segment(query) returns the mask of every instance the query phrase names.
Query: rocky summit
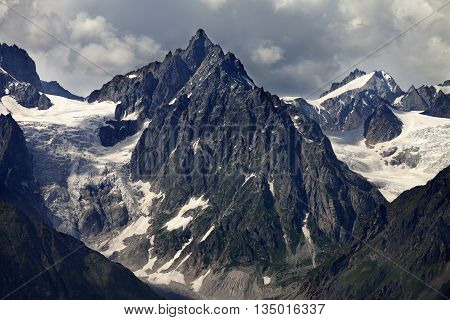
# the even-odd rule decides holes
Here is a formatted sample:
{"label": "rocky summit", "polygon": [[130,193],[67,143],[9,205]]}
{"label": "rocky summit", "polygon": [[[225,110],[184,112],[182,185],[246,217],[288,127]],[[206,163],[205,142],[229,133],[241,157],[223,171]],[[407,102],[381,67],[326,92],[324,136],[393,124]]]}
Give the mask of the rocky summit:
{"label": "rocky summit", "polygon": [[45,110],[51,107],[51,102],[45,94],[41,94],[42,86],[39,76],[36,71],[36,66],[34,62],[29,56],[26,51],[17,47],[16,45],[10,46],[6,44],[0,44],[0,97],[6,95],[10,95],[16,99],[22,106],[29,108],[37,107],[42,110]]}

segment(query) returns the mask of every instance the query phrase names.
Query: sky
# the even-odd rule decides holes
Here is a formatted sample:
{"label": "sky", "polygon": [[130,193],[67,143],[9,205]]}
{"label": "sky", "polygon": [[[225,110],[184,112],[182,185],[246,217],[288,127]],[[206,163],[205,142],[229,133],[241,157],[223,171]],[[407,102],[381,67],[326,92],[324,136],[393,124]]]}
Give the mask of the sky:
{"label": "sky", "polygon": [[390,42],[415,23],[446,4],[449,0],[175,0],[63,0],[0,0],[0,42],[17,45],[25,49],[36,62],[38,71],[42,80],[56,80],[73,93],[85,96],[111,79],[113,75],[126,73],[155,60],[161,60],[169,50],[184,48],[197,29],[203,28],[214,43],[221,45],[224,50],[233,52],[242,62],[257,85],[281,96],[293,96],[314,97],[329,88],[330,82],[352,66],[384,44],[388,45],[360,63],[357,67],[365,71],[384,70],[393,76],[404,91],[412,85],[437,84],[450,78],[450,4],[395,40]]}

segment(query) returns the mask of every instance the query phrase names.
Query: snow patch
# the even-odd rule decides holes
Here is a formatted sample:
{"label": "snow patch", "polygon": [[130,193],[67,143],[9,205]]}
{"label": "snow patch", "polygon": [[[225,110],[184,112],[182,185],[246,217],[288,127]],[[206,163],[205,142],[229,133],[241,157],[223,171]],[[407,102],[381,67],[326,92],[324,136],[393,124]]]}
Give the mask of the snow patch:
{"label": "snow patch", "polygon": [[122,120],[129,121],[133,120],[137,120],[139,116],[139,114],[136,110],[135,112],[129,114],[125,116]]}
{"label": "snow patch", "polygon": [[182,284],[186,284],[185,281],[184,276],[181,272],[174,270],[167,273],[154,273],[148,276],[147,281],[153,284],[162,285],[170,285],[171,282],[176,282]]}
{"label": "snow patch", "polygon": [[131,74],[127,76],[129,79],[133,79],[137,77],[137,75],[135,74]]}
{"label": "snow patch", "polygon": [[309,211],[306,215],[304,220],[303,221],[302,231],[304,235],[308,245],[311,255],[312,262],[314,269],[316,266],[316,256],[314,244],[310,234],[310,230],[308,229],[307,224],[309,216]]}
{"label": "snow patch", "polygon": [[241,186],[241,187],[245,185],[251,178],[255,178],[256,176],[253,172],[252,174],[246,175],[245,179],[242,185]]}
{"label": "snow patch", "polygon": [[308,103],[316,107],[320,107],[322,103],[329,99],[337,97],[342,94],[349,91],[361,88],[374,76],[375,72],[370,73],[357,78],[343,86],[329,93],[323,97],[315,100],[307,100]]}
{"label": "snow patch", "polygon": [[273,196],[275,195],[274,187],[274,183],[272,179],[271,181],[268,182],[269,186],[269,188]]}
{"label": "snow patch", "polygon": [[450,86],[436,86],[438,85],[434,86],[434,87],[436,90],[436,92],[442,91],[445,95],[450,94]]}
{"label": "snow patch", "polygon": [[213,226],[211,226],[209,230],[205,233],[203,237],[201,238],[200,243],[206,240],[215,228],[214,224]]}
{"label": "snow patch", "polygon": [[264,276],[263,279],[264,285],[269,285],[271,282],[271,278],[266,276]]}
{"label": "snow patch", "polygon": [[192,238],[186,243],[185,243],[179,251],[177,251],[173,258],[166,263],[158,269],[157,273],[160,273],[169,269],[173,264],[181,255],[185,248],[192,242],[193,238]]}
{"label": "snow patch", "polygon": [[194,151],[194,153],[195,155],[200,148],[200,144],[199,146],[200,139],[195,140],[192,144],[192,147]]}
{"label": "snow patch", "polygon": [[190,216],[184,217],[184,214],[189,211],[199,208],[203,210],[209,207],[208,200],[203,200],[204,195],[197,198],[192,197],[186,205],[181,208],[176,216],[165,224],[166,229],[169,231],[175,230],[179,228],[185,228],[194,217]]}
{"label": "snow patch", "polygon": [[146,233],[150,225],[150,217],[142,216],[132,223],[119,233],[120,234],[111,240],[108,245],[110,247],[105,251],[101,253],[108,257],[117,251],[119,252],[127,247],[124,243],[124,240],[133,236],[138,235],[142,235]]}
{"label": "snow patch", "polygon": [[133,184],[134,187],[138,189],[138,191],[142,193],[143,196],[138,198],[140,208],[142,213],[147,214],[149,214],[151,206],[152,206],[154,200],[164,199],[165,195],[165,194],[161,192],[157,193],[150,191],[152,185],[148,182],[138,181]]}
{"label": "snow patch", "polygon": [[199,292],[202,286],[204,279],[210,274],[211,270],[210,268],[206,273],[195,280],[191,282],[191,286],[194,292]]}
{"label": "snow patch", "polygon": [[402,105],[401,104],[401,102],[403,98],[405,95],[402,95],[398,97],[394,100],[393,105],[398,106]]}
{"label": "snow patch", "polygon": [[169,105],[172,105],[176,102],[177,98],[172,99],[169,103]]}

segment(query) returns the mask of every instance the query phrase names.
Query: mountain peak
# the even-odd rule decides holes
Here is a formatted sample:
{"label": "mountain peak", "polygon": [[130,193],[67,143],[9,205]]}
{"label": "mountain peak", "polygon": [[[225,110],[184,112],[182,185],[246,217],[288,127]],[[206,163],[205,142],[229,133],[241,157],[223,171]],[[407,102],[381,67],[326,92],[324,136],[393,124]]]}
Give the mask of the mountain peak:
{"label": "mountain peak", "polygon": [[332,83],[332,84],[329,90],[325,91],[320,97],[323,97],[330,93],[330,92],[335,91],[335,90],[360,77],[366,75],[366,72],[358,69],[359,68],[356,68],[346,77],[340,82],[338,82]]}
{"label": "mountain peak", "polygon": [[9,45],[3,42],[0,46],[0,67],[7,73],[19,81],[31,84],[35,88],[40,91],[42,90],[40,79],[37,73],[35,63],[25,50],[20,48],[16,45]]}
{"label": "mountain peak", "polygon": [[191,39],[187,47],[184,51],[183,56],[183,60],[185,60],[187,64],[190,68],[192,70],[196,69],[201,64],[204,59],[209,53],[214,46],[213,42],[210,40],[203,29],[199,29]]}

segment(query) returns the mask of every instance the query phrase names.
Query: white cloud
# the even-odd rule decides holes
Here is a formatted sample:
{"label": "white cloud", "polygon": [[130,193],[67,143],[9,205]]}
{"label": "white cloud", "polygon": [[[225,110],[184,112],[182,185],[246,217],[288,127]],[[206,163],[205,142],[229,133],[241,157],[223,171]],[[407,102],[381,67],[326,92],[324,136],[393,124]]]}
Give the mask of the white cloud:
{"label": "white cloud", "polygon": [[283,59],[283,49],[277,46],[268,44],[266,43],[267,44],[263,44],[259,45],[253,53],[251,57],[254,62],[264,64],[273,64]]}
{"label": "white cloud", "polygon": [[204,4],[205,4],[210,8],[213,10],[217,10],[221,8],[227,1],[228,0],[199,0]]}
{"label": "white cloud", "polygon": [[[113,74],[127,71],[138,64],[144,62],[148,62],[163,55],[161,47],[157,42],[147,36],[121,35],[104,17],[100,16],[92,18],[86,12],[81,12],[72,20],[68,24],[70,33],[70,37],[75,47],[82,55],[102,68],[96,68],[93,64],[90,68],[93,72],[102,73],[104,68]],[[84,59],[80,57],[77,58],[82,63]]]}
{"label": "white cloud", "polygon": [[[86,95],[100,84],[110,79],[112,75],[128,72],[138,66],[161,58],[164,54],[160,44],[153,39],[144,35],[124,34],[118,30],[102,16],[92,16],[85,12],[80,12],[70,18],[61,16],[46,7],[41,7],[34,1],[24,1],[17,2],[17,10],[26,16],[33,18],[33,24],[25,22],[10,11],[0,12],[0,20],[3,13],[2,29],[1,33],[9,43],[15,43],[27,50],[30,55],[36,62],[38,71],[42,79],[60,81],[70,89],[75,88],[76,93]],[[72,50],[48,34],[49,33],[69,46]],[[21,32],[16,32],[19,27]]]}
{"label": "white cloud", "polygon": [[297,7],[297,8],[308,9],[323,4],[323,0],[271,0],[276,11],[278,11],[284,9],[289,9]]}

